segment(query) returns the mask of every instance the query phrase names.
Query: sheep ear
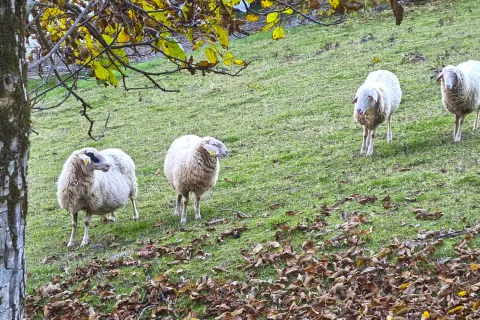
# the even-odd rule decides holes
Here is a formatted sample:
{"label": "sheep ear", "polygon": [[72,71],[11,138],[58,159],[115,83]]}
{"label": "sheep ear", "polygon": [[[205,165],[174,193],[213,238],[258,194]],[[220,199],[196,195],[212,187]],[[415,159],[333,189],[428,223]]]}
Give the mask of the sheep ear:
{"label": "sheep ear", "polygon": [[440,72],[441,73],[437,76],[436,81],[437,81],[443,78],[443,72],[444,71]]}
{"label": "sheep ear", "polygon": [[211,156],[217,156],[215,155],[219,154],[219,149],[217,147],[207,144],[206,143],[203,147],[205,150],[209,152]]}
{"label": "sheep ear", "polygon": [[82,154],[80,154],[78,155],[81,160],[83,160],[83,162],[84,162],[87,167],[89,163],[90,165],[91,160],[89,156]]}
{"label": "sheep ear", "polygon": [[358,98],[356,95],[353,100],[350,102],[353,104],[357,103],[358,99]]}
{"label": "sheep ear", "polygon": [[377,91],[373,90],[372,89],[370,95],[374,100],[376,102],[378,102],[378,95]]}

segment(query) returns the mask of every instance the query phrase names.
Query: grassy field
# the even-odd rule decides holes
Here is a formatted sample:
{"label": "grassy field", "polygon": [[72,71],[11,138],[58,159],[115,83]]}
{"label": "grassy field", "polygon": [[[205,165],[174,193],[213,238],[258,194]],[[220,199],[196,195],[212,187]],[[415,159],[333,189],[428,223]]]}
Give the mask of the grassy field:
{"label": "grassy field", "polygon": [[[62,108],[33,114],[33,127],[40,135],[32,135],[29,169],[29,211],[27,231],[28,292],[33,292],[57,275],[67,275],[94,257],[109,258],[120,253],[131,255],[141,247],[136,243],[150,240],[162,244],[186,244],[191,240],[207,233],[214,239],[225,230],[245,224],[248,228],[238,239],[230,237],[223,242],[214,242],[203,249],[208,254],[187,264],[166,265],[173,260],[169,256],[156,258],[149,273],[137,272],[133,277],[131,269],[122,270],[123,280],[115,281],[117,293],[129,293],[133,284],[172,268],[176,277],[196,279],[219,265],[227,269],[215,277],[228,279],[243,278],[245,272],[232,267],[245,260],[239,252],[273,240],[280,224],[285,222],[293,226],[312,217],[323,216],[326,222],[325,237],[335,235],[344,215],[363,212],[375,229],[363,249],[375,251],[387,245],[395,238],[410,239],[423,230],[460,229],[478,222],[480,171],[479,133],[472,134],[473,116],[467,116],[461,143],[453,143],[454,117],[442,108],[440,89],[434,78],[443,66],[472,59],[480,61],[480,45],[478,38],[480,0],[462,0],[458,1],[441,1],[406,10],[406,17],[401,26],[395,26],[391,11],[350,17],[341,25],[327,28],[311,25],[288,29],[284,40],[273,42],[268,34],[258,34],[231,42],[231,51],[251,64],[240,77],[172,75],[162,78],[161,83],[168,89],[180,89],[180,93],[164,93],[154,90],[125,92],[119,89],[97,87],[93,81],[81,84],[79,92],[95,106],[90,113],[96,120],[97,131],[101,129],[102,120],[110,112],[110,123],[105,138],[97,143],[87,137],[87,122],[80,116],[78,103],[70,98]],[[71,152],[85,146],[102,148],[118,147],[130,154],[136,163],[139,186],[138,208],[140,219],[132,222],[130,205],[118,211],[116,223],[107,223],[94,216],[90,232],[91,246],[70,250],[66,248],[71,228],[71,218],[67,212],[60,209],[56,199],[56,182],[64,162]],[[229,157],[222,161],[219,182],[201,203],[203,221],[194,221],[193,204],[189,206],[187,226],[180,226],[179,217],[173,217],[175,194],[163,175],[163,162],[167,149],[174,139],[185,134],[210,135],[222,140],[229,149]],[[387,145],[385,124],[378,129],[373,157],[359,155],[363,131],[353,120],[353,106],[349,103],[368,73],[378,69],[387,69],[398,75],[403,93],[402,102],[392,121],[393,142]],[[439,220],[418,220],[412,212],[415,207],[444,213]],[[307,233],[291,233],[292,244],[298,246],[308,238],[318,242],[324,239]],[[166,61],[160,60],[141,64],[142,68],[153,70],[167,69]],[[377,197],[377,201],[364,204],[343,199],[352,195]],[[452,255],[452,240],[447,240],[437,253],[440,258]],[[207,230],[205,221],[227,217],[228,222]],[[254,218],[241,220],[232,212],[222,209],[236,209]],[[139,87],[147,82],[132,74],[128,82]],[[331,208],[337,202],[339,207],[326,217],[322,204]],[[393,206],[385,209],[381,200],[389,195]],[[266,279],[274,274],[273,269],[264,269]],[[81,241],[83,226],[77,232],[77,244]],[[96,298],[84,298],[94,305]],[[62,99],[59,93],[50,100]]]}

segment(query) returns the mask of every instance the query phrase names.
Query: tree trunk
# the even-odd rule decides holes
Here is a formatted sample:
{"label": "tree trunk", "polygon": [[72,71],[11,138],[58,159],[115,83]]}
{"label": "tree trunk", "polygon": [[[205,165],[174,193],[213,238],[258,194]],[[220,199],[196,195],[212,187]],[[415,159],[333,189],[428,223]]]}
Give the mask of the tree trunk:
{"label": "tree trunk", "polygon": [[25,230],[27,210],[27,182],[28,136],[30,125],[30,108],[26,93],[25,36],[25,0],[1,0],[0,5],[0,320],[22,320],[25,297],[26,274],[25,269]]}

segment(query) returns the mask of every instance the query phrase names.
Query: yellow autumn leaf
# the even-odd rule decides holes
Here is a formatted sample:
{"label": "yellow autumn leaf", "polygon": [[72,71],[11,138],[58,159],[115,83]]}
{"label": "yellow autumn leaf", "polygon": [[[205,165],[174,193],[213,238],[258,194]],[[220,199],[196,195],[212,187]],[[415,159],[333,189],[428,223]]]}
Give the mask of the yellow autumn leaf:
{"label": "yellow autumn leaf", "polygon": [[467,295],[468,293],[465,291],[460,291],[459,293],[458,291],[458,296],[462,297]]}
{"label": "yellow autumn leaf", "polygon": [[102,64],[98,61],[94,61],[93,64],[92,68],[94,71],[96,78],[100,80],[105,80],[109,79],[110,75],[107,69],[104,68]]}
{"label": "yellow autumn leaf", "polygon": [[281,27],[279,26],[275,28],[272,34],[272,38],[275,40],[278,40],[284,38],[285,34],[284,33],[284,29]]}
{"label": "yellow autumn leaf", "polygon": [[213,64],[216,64],[218,61],[216,53],[212,48],[208,47],[205,50],[208,61]]}
{"label": "yellow autumn leaf", "polygon": [[279,21],[279,16],[278,12],[272,12],[268,14],[266,20],[267,23],[275,23]]}
{"label": "yellow autumn leaf", "polygon": [[238,59],[234,59],[233,62],[234,64],[238,65],[245,66],[245,62],[242,60]]}
{"label": "yellow autumn leaf", "polygon": [[461,310],[463,309],[463,306],[459,305],[461,306],[458,306],[454,308],[447,311],[447,314],[451,314]]}
{"label": "yellow autumn leaf", "polygon": [[195,43],[193,47],[194,52],[195,51],[199,49],[204,43],[204,40],[202,40],[195,42]]}
{"label": "yellow autumn leaf", "polygon": [[224,49],[228,49],[229,42],[228,35],[227,31],[222,27],[218,25],[214,25],[214,28],[217,35],[217,38],[219,42]]}
{"label": "yellow autumn leaf", "polygon": [[130,38],[130,36],[129,34],[125,32],[125,28],[122,28],[117,38],[118,42],[121,43],[125,43],[129,42]]}
{"label": "yellow autumn leaf", "polygon": [[246,21],[251,22],[255,22],[259,20],[259,16],[255,14],[249,14],[245,17]]}
{"label": "yellow autumn leaf", "polygon": [[107,25],[107,26],[104,31],[107,35],[111,35],[116,32],[115,31],[115,30],[111,25]]}
{"label": "yellow autumn leaf", "polygon": [[407,283],[403,283],[400,287],[401,290],[403,290],[408,287],[410,283],[408,281]]}
{"label": "yellow autumn leaf", "polygon": [[475,311],[475,310],[479,309],[480,305],[480,300],[475,302],[474,301],[472,309]]}
{"label": "yellow autumn leaf", "polygon": [[230,66],[232,64],[233,60],[233,55],[231,53],[227,52],[226,52],[223,58],[224,59],[224,63],[226,66]]}
{"label": "yellow autumn leaf", "polygon": [[261,0],[261,4],[262,8],[267,8],[272,6],[273,5],[273,1],[269,0]]}
{"label": "yellow autumn leaf", "polygon": [[333,10],[334,8],[334,10],[337,9],[340,5],[340,0],[328,0],[329,3]]}
{"label": "yellow autumn leaf", "polygon": [[430,313],[428,311],[424,311],[422,314],[421,320],[425,320],[430,318]]}
{"label": "yellow autumn leaf", "polygon": [[265,25],[262,29],[262,31],[266,31],[270,29],[274,26],[274,23],[269,23]]}
{"label": "yellow autumn leaf", "polygon": [[292,14],[293,13],[293,9],[289,8],[287,10],[286,8],[283,12],[283,13],[288,14]]}
{"label": "yellow autumn leaf", "polygon": [[470,270],[475,271],[479,269],[480,269],[480,265],[475,263],[472,263],[470,267]]}
{"label": "yellow autumn leaf", "polygon": [[358,259],[357,262],[357,267],[360,267],[363,263],[363,259]]}
{"label": "yellow autumn leaf", "polygon": [[104,34],[102,34],[102,36],[105,41],[108,45],[112,44],[113,40],[113,38],[108,35]]}

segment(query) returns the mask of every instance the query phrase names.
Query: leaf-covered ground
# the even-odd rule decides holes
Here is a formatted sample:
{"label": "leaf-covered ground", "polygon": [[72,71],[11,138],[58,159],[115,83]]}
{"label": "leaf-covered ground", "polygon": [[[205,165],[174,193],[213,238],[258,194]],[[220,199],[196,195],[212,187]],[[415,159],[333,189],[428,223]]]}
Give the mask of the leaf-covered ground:
{"label": "leaf-covered ground", "polygon": [[[27,301],[27,315],[43,314],[48,319],[139,319],[143,317],[155,319],[190,319],[194,318],[239,319],[470,319],[480,317],[478,293],[480,289],[479,250],[471,243],[480,231],[480,226],[450,233],[443,231],[423,231],[411,240],[403,241],[395,239],[386,247],[376,252],[364,249],[376,227],[362,214],[341,214],[345,222],[335,227],[339,232],[333,236],[326,234],[326,216],[341,212],[343,205],[338,204],[293,226],[288,223],[277,223],[275,236],[269,242],[241,250],[244,261],[234,266],[219,265],[197,279],[178,278],[173,274],[182,272],[170,269],[150,277],[152,266],[159,257],[168,257],[172,261],[166,265],[187,264],[197,259],[207,259],[213,243],[222,243],[228,239],[241,239],[249,228],[240,222],[232,224],[232,228],[214,236],[216,223],[229,223],[221,219],[205,225],[210,233],[195,238],[185,245],[163,245],[156,241],[138,241],[135,255],[121,255],[106,259],[94,259],[68,276],[58,276],[35,292]],[[119,294],[112,280],[121,282],[123,268],[135,273],[145,273],[146,280],[133,283],[129,294]],[[436,247],[444,245],[443,238],[460,236],[461,240],[455,244],[453,257],[435,258]],[[97,297],[100,304],[110,302],[115,306],[108,312],[100,311],[81,299],[88,295]],[[242,281],[223,277],[233,268],[246,272]],[[292,239],[299,233],[305,233],[310,239],[298,246],[292,245]],[[353,195],[344,201],[375,201],[374,197],[362,198]],[[202,305],[202,312],[192,310],[191,304]],[[270,277],[261,276],[266,270],[272,270]],[[388,196],[382,201],[384,206],[390,206]],[[92,278],[102,279],[92,286]]]}
{"label": "leaf-covered ground", "polygon": [[[439,87],[433,80],[442,66],[480,58],[478,39],[480,2],[476,0],[443,1],[406,9],[406,17],[400,28],[393,25],[390,11],[352,16],[342,25],[329,28],[311,25],[286,30],[286,39],[274,42],[265,33],[232,42],[231,50],[252,65],[239,77],[171,75],[161,80],[167,88],[180,88],[180,93],[162,93],[155,91],[124,91],[96,87],[92,81],[80,85],[80,91],[96,107],[89,113],[97,120],[96,129],[101,130],[101,120],[110,112],[110,122],[106,137],[100,142],[91,142],[86,135],[87,123],[78,115],[79,105],[72,99],[62,108],[34,114],[34,129],[41,134],[32,137],[29,171],[29,211],[27,231],[28,319],[38,319],[374,319],[477,319],[480,279],[478,243],[479,133],[471,134],[472,116],[467,117],[461,143],[453,144],[454,117],[441,108]],[[120,147],[134,157],[140,189],[138,203],[140,219],[132,222],[130,206],[118,211],[116,224],[94,218],[90,232],[91,246],[67,250],[71,219],[55,200],[56,182],[65,158],[74,150],[87,145],[99,148]],[[175,196],[161,172],[166,151],[174,138],[187,133],[216,136],[229,147],[229,157],[223,161],[219,183],[201,202],[203,221],[194,221],[191,206],[185,227],[173,215]],[[392,122],[393,142],[387,145],[385,125],[378,129],[373,158],[360,157],[361,129],[353,121],[351,99],[369,71],[388,68],[398,75],[405,96]],[[139,66],[153,70],[165,70],[165,61],[157,60]],[[136,88],[147,83],[133,75],[128,80]],[[53,102],[63,99],[57,92],[48,97]],[[78,228],[77,241],[84,230]]]}

